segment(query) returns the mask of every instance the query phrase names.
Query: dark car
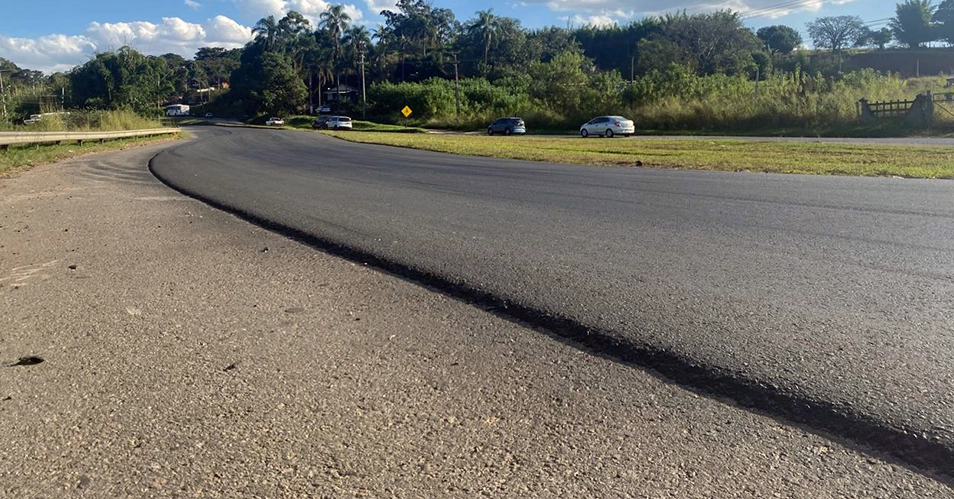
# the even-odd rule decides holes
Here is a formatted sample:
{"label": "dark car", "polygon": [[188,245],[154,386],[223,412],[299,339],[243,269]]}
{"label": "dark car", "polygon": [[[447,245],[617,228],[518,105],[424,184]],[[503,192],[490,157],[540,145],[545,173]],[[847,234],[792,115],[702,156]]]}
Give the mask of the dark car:
{"label": "dark car", "polygon": [[328,115],[319,116],[313,121],[312,126],[313,129],[323,129],[327,121],[334,116]]}
{"label": "dark car", "polygon": [[487,132],[489,136],[498,133],[505,135],[522,134],[526,133],[525,123],[523,119],[518,117],[507,117],[498,119],[488,126]]}

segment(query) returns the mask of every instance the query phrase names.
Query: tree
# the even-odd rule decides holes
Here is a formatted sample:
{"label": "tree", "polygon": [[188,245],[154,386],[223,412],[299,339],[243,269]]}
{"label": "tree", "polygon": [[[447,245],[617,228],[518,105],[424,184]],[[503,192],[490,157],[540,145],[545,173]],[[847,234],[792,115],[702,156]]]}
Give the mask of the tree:
{"label": "tree", "polygon": [[911,48],[917,48],[935,39],[931,23],[935,8],[930,0],[908,0],[896,5],[896,15],[889,23],[895,37],[899,42]]}
{"label": "tree", "polygon": [[578,49],[571,49],[556,55],[551,61],[546,63],[540,62],[534,63],[527,69],[532,79],[531,95],[543,102],[552,109],[561,108],[568,114],[576,114],[582,110],[584,100],[584,94],[594,90],[589,88],[589,78],[583,68],[592,66],[592,62],[587,60]]}
{"label": "tree", "polygon": [[864,22],[857,16],[847,16],[822,17],[810,22],[806,26],[816,48],[826,48],[834,52],[838,52],[851,44],[864,34]]}
{"label": "tree", "polygon": [[363,26],[356,25],[351,27],[346,30],[343,37],[343,41],[345,45],[347,55],[351,62],[353,67],[356,68],[362,53],[366,53],[371,44],[371,36],[367,29]]}
{"label": "tree", "polygon": [[877,31],[873,31],[870,38],[870,42],[875,45],[881,50],[884,50],[887,44],[893,40],[893,31],[889,28],[885,27]]}
{"label": "tree", "polygon": [[344,32],[349,26],[351,19],[349,15],[344,12],[344,6],[340,4],[330,5],[328,9],[320,14],[320,27],[326,30],[330,35],[333,42],[335,58],[336,60],[340,59],[341,52],[340,47],[341,38]]}
{"label": "tree", "polygon": [[[640,41],[638,46],[640,66],[647,70],[656,69],[661,71],[667,69],[672,61],[689,68],[701,76],[719,73],[734,74],[743,73],[752,63],[751,53],[759,50],[760,41],[753,32],[744,26],[740,14],[726,10],[705,14],[688,15],[684,13],[669,15],[662,19],[660,32]],[[651,51],[661,51],[657,55]],[[650,66],[649,61],[654,61]]]}
{"label": "tree", "polygon": [[495,33],[499,25],[498,18],[492,12],[493,8],[485,11],[478,11],[476,19],[465,28],[469,31],[476,34],[482,43],[484,64],[487,64],[489,52],[493,43],[496,42]]}
{"label": "tree", "polygon": [[[397,45],[401,47],[402,59],[407,58],[408,54],[404,47],[410,47],[420,54],[420,60],[427,58],[429,50],[445,47],[452,39],[459,26],[452,11],[444,8],[436,8],[425,0],[398,0],[396,4],[396,11],[382,11],[381,15],[385,17],[385,24]],[[434,72],[432,67],[426,72]]]}
{"label": "tree", "polygon": [[857,47],[876,47],[881,50],[884,50],[887,44],[893,40],[892,30],[886,27],[876,31],[869,28],[865,27],[861,35],[859,35],[854,44]]}
{"label": "tree", "polygon": [[308,33],[311,28],[310,22],[303,15],[296,11],[290,11],[277,23],[277,31],[279,40],[287,41],[301,35]]}
{"label": "tree", "polygon": [[279,31],[278,24],[273,16],[260,19],[252,29],[252,32],[255,38],[255,42],[265,51],[273,50]]}
{"label": "tree", "polygon": [[787,54],[791,52],[802,43],[801,35],[791,27],[783,25],[775,25],[761,28],[757,31],[756,35],[762,42],[764,47],[773,55],[778,53]]}
{"label": "tree", "polygon": [[936,24],[934,25],[936,32],[937,38],[945,40],[950,45],[954,45],[954,0],[944,0],[938,7],[933,16],[932,21]]}
{"label": "tree", "polygon": [[246,50],[242,64],[232,75],[232,90],[229,95],[244,114],[253,115],[264,113],[275,114],[293,113],[301,108],[307,96],[307,90],[301,78],[295,72],[287,55],[278,52]]}
{"label": "tree", "polygon": [[301,79],[296,73],[287,57],[276,53],[266,53],[262,55],[260,79],[262,84],[258,95],[263,109],[269,113],[286,114],[292,114],[300,110],[308,92]]}
{"label": "tree", "polygon": [[243,49],[239,49],[227,50],[223,48],[215,47],[205,47],[198,49],[195,58],[195,63],[204,73],[208,80],[208,84],[219,84],[224,81],[229,81],[232,73],[239,67]]}

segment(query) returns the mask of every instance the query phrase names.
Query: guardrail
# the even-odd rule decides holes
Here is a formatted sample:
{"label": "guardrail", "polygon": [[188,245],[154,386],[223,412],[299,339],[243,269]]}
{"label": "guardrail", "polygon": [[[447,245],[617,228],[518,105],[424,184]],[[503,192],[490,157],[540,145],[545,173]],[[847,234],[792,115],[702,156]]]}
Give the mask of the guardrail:
{"label": "guardrail", "polygon": [[55,143],[74,142],[81,144],[85,141],[101,141],[124,138],[139,137],[179,133],[180,128],[165,128],[161,129],[153,129],[101,132],[0,132],[0,150],[7,150],[11,144],[32,144]]}

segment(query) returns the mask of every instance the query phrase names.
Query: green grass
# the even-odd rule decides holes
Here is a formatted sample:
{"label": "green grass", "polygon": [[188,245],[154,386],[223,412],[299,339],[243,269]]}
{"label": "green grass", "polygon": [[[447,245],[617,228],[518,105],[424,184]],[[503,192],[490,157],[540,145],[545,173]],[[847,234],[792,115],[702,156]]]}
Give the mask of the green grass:
{"label": "green grass", "polygon": [[119,139],[102,143],[86,142],[82,145],[75,144],[53,145],[11,145],[9,149],[5,151],[0,150],[0,177],[21,170],[42,164],[51,163],[78,156],[91,153],[125,149],[146,143],[169,140],[170,136],[161,136],[124,139]]}
{"label": "green grass", "polygon": [[658,138],[620,139],[535,137],[531,136],[506,138],[475,135],[370,133],[353,131],[349,132],[323,132],[332,136],[355,142],[379,144],[467,155],[537,161],[605,166],[635,166],[708,170],[867,176],[897,176],[913,178],[954,178],[954,149],[948,147],[842,144],[810,142],[766,142],[762,141]]}
{"label": "green grass", "polygon": [[[369,121],[353,120],[353,126],[355,131],[380,132],[403,133],[427,133],[426,129],[418,127],[410,126],[377,123]],[[308,129],[312,129],[312,124],[316,118],[315,116],[299,115],[286,118],[286,123],[285,128]]]}

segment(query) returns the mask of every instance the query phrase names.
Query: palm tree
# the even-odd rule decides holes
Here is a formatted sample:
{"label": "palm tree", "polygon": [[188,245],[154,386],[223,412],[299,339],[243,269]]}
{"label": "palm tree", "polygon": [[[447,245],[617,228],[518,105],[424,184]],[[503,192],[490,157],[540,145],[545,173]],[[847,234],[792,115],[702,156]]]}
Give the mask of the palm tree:
{"label": "palm tree", "polygon": [[371,43],[371,36],[367,29],[363,26],[352,26],[345,31],[343,40],[348,49],[348,55],[352,62],[356,62],[362,52],[368,49]]}
{"label": "palm tree", "polygon": [[350,16],[344,12],[344,5],[340,4],[330,5],[327,10],[320,14],[320,27],[328,31],[334,43],[334,50],[336,58],[340,56],[340,38],[348,27],[351,20]]}
{"label": "palm tree", "polygon": [[274,16],[271,15],[267,17],[260,19],[252,29],[252,32],[255,37],[255,43],[262,45],[265,51],[271,50],[278,36],[279,28]]}
{"label": "palm tree", "polygon": [[471,27],[472,31],[479,34],[483,43],[484,49],[484,63],[487,65],[490,47],[493,43],[497,28],[499,27],[499,19],[492,12],[493,9],[488,9],[487,11],[477,11],[477,17]]}
{"label": "palm tree", "polygon": [[[320,14],[320,26],[326,30],[330,35],[332,39],[334,49],[333,53],[336,69],[341,56],[340,38],[348,26],[351,20],[350,16],[344,12],[344,5],[340,4],[330,5],[327,10]],[[339,106],[340,106],[340,73],[336,78],[336,84],[338,88],[337,94]]]}

